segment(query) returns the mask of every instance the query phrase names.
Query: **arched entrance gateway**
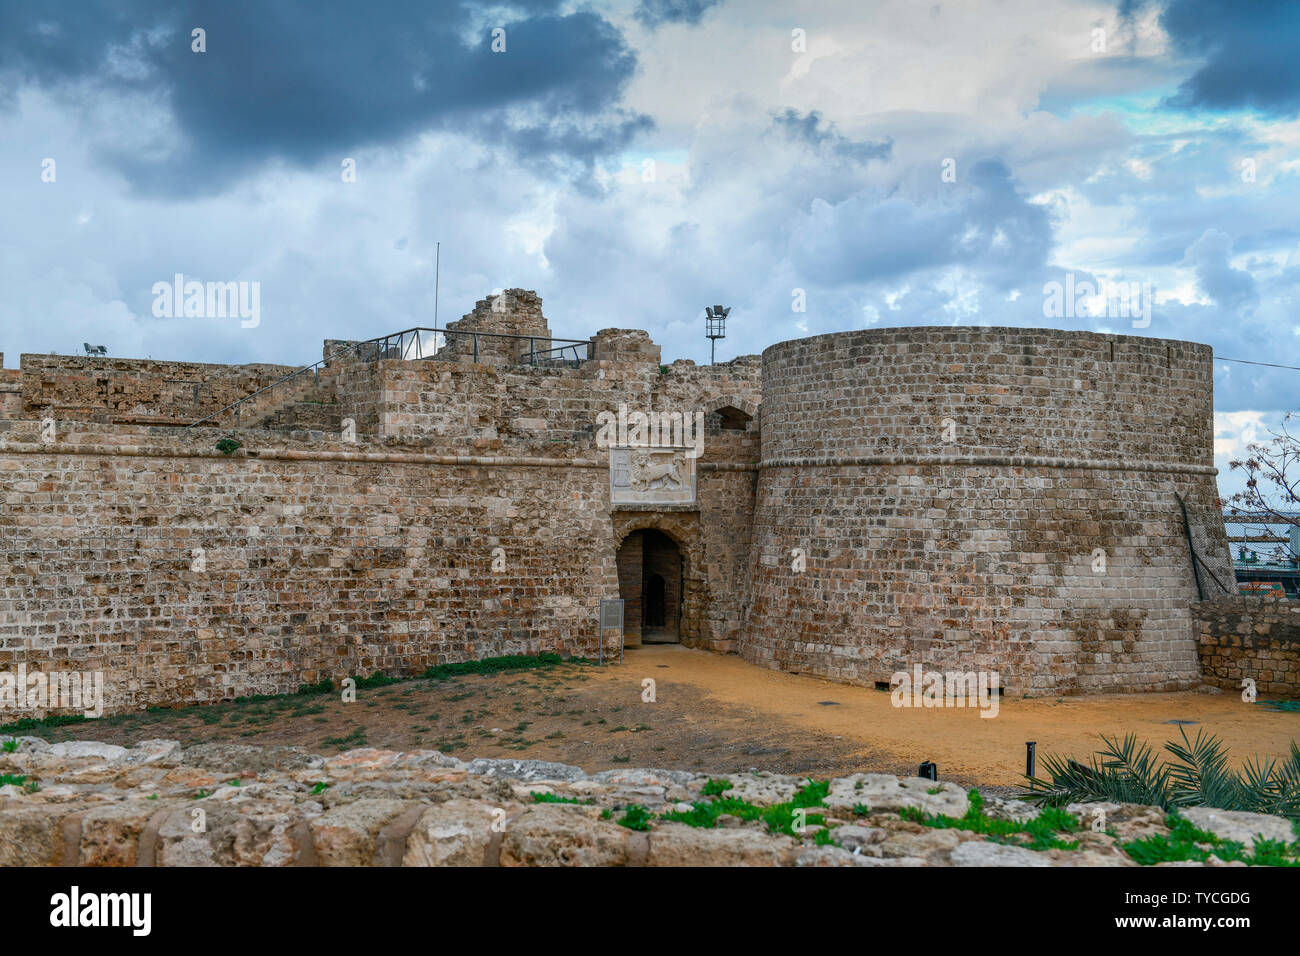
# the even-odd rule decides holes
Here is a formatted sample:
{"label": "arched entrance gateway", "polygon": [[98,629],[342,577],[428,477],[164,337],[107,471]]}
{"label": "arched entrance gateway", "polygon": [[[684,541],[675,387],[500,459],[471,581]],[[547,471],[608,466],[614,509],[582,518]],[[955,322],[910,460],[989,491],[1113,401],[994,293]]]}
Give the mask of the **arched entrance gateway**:
{"label": "arched entrance gateway", "polygon": [[657,529],[643,528],[632,531],[624,539],[618,549],[617,560],[620,597],[624,600],[625,642],[633,646],[642,643],[680,643],[684,585],[683,561],[681,551],[674,539]]}

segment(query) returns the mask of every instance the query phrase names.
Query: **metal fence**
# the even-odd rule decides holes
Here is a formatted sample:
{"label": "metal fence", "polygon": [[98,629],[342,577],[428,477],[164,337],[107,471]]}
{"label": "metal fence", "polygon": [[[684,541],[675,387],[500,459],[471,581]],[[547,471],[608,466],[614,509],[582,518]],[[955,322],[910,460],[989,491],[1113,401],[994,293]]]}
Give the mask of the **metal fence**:
{"label": "metal fence", "polygon": [[414,360],[434,358],[449,351],[458,356],[467,355],[476,363],[488,350],[485,346],[518,343],[518,364],[554,367],[576,367],[589,357],[590,341],[476,331],[416,327],[348,346],[358,360],[399,359]]}
{"label": "metal fence", "polygon": [[518,350],[511,349],[512,363],[540,367],[577,367],[590,357],[591,340],[576,340],[475,331],[416,327],[367,340],[343,345],[318,362],[305,366],[187,426],[191,428],[214,420],[232,410],[235,414],[235,424],[239,426],[245,404],[289,382],[305,383],[304,375],[312,374],[314,383],[319,382],[319,369],[338,359],[351,358],[364,362],[390,359],[407,360],[437,359],[441,357],[469,358],[475,364],[489,351],[484,345],[518,343]]}

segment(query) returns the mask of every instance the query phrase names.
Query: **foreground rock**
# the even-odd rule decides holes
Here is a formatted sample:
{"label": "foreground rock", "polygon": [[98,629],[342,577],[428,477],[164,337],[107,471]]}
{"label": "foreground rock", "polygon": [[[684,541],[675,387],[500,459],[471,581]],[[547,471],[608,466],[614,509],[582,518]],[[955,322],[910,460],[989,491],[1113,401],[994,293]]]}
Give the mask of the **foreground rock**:
{"label": "foreground rock", "polygon": [[[995,866],[1135,866],[1117,845],[1125,840],[1169,832],[1159,808],[1105,804],[1109,832],[1094,832],[1085,824],[1098,807],[1069,807],[1086,826],[1069,836],[1078,848],[1037,850],[996,842],[962,828],[932,828],[908,817],[918,813],[961,817],[969,805],[968,793],[956,784],[865,773],[830,781],[822,806],[809,808],[796,837],[771,831],[753,808],[787,807],[809,780],[759,772],[710,777],[673,770],[625,769],[589,774],[574,766],[534,761],[476,759],[468,763],[435,751],[397,752],[365,748],[326,758],[297,749],[208,744],[184,750],[174,741],[148,741],[126,748],[84,741],[52,745],[40,738],[21,737],[0,755],[0,773],[20,782],[0,787],[0,865],[167,866]],[[1199,826],[1237,840],[1244,834],[1295,839],[1287,820],[1207,810],[1195,816]],[[668,811],[687,812],[719,791],[724,780],[726,798],[751,804],[749,811],[733,803],[711,828],[661,818]],[[1036,807],[991,797],[986,808],[991,819],[1021,822],[1038,816]]]}
{"label": "foreground rock", "polygon": [[1264,814],[1240,811],[1232,811],[1206,807],[1188,807],[1181,814],[1199,829],[1213,834],[1221,839],[1235,841],[1248,845],[1257,840],[1270,840],[1288,844],[1300,839],[1286,819]]}

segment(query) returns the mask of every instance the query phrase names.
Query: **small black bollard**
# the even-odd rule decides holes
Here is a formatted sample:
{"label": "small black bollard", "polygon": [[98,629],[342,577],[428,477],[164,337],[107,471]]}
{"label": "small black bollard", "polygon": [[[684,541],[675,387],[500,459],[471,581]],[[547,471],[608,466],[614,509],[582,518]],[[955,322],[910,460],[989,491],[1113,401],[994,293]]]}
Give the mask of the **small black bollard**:
{"label": "small black bollard", "polygon": [[927,761],[920,765],[918,776],[924,779],[928,779],[933,781],[937,781],[937,767],[935,763]]}
{"label": "small black bollard", "polygon": [[1036,741],[1028,741],[1026,744],[1026,777],[1033,778],[1035,774]]}

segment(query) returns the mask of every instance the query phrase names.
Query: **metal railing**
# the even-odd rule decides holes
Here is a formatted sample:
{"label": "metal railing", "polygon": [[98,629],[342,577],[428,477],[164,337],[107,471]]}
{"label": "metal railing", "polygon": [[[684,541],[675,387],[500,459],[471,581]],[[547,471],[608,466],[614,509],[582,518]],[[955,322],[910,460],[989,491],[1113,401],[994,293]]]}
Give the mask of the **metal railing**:
{"label": "metal railing", "polygon": [[[560,366],[577,368],[590,356],[589,349],[591,343],[587,341],[575,341],[565,345],[543,350],[537,350],[530,344],[530,349],[527,355],[529,360],[526,364],[537,366]],[[545,339],[551,342],[558,341],[555,339]],[[548,359],[543,356],[554,356]]]}
{"label": "metal railing", "polygon": [[[590,340],[574,340],[545,336],[536,336],[478,331],[416,327],[351,345],[357,358],[364,361],[380,359],[418,359],[435,358],[448,348],[460,355],[462,350],[455,347],[465,340],[454,341],[448,337],[464,337],[469,339],[469,354],[475,363],[484,353],[480,339],[528,342],[527,350],[519,350],[519,365],[576,367],[589,357]],[[552,347],[539,348],[541,343]]]}
{"label": "metal railing", "polygon": [[[590,356],[591,341],[475,331],[417,327],[375,338],[343,345],[321,360],[298,369],[283,378],[269,384],[186,426],[191,428],[218,418],[227,412],[234,410],[236,426],[240,424],[243,404],[308,373],[313,374],[313,383],[318,385],[320,368],[351,352],[357,360],[365,362],[388,359],[419,360],[436,358],[451,346],[448,336],[468,336],[470,340],[472,362],[478,363],[481,355],[480,338],[510,340],[529,343],[526,351],[520,350],[518,364],[547,367],[577,367]],[[536,347],[539,343],[551,345],[543,350]],[[453,349],[453,354],[462,354],[461,349]]]}

